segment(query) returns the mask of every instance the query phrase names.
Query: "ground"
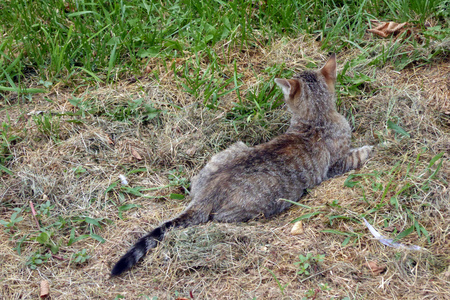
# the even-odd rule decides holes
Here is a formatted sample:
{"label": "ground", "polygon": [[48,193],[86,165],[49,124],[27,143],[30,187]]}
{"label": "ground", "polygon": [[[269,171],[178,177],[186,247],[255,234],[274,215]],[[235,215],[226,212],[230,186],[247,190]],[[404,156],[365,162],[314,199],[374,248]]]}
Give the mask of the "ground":
{"label": "ground", "polygon": [[[250,145],[261,143],[286,130],[290,116],[282,105],[242,120],[235,118],[233,108],[239,97],[236,91],[224,95],[217,109],[204,108],[201,98],[186,94],[174,78],[178,75],[171,68],[157,81],[148,76],[75,91],[61,85],[53,87],[45,96],[35,96],[31,102],[22,102],[11,94],[8,106],[1,104],[0,119],[9,126],[3,137],[18,137],[6,148],[13,156],[0,178],[2,220],[10,224],[0,231],[1,284],[0,299],[29,299],[38,297],[40,281],[49,280],[51,299],[303,299],[450,299],[450,208],[448,182],[450,178],[450,60],[444,57],[425,65],[413,64],[399,71],[388,64],[381,68],[363,64],[348,71],[349,85],[338,85],[338,110],[347,117],[353,129],[353,146],[374,145],[374,154],[362,168],[329,180],[309,191],[296,207],[269,220],[261,219],[242,224],[209,224],[171,231],[160,246],[152,252],[136,267],[122,276],[111,278],[109,273],[113,265],[139,237],[165,220],[182,211],[188,202],[189,179],[199,171],[213,154],[240,140]],[[313,63],[320,67],[328,57],[312,39],[283,39],[268,48],[245,49],[233,52],[247,89],[271,78],[262,70],[284,64],[285,70],[298,71]],[[394,238],[399,233],[405,235],[397,242],[424,247],[423,252],[385,246],[373,237],[362,221],[363,216],[384,236]],[[351,50],[338,54],[338,72],[359,53]],[[292,220],[302,218],[303,233],[296,235],[291,234]],[[362,73],[371,78],[349,90],[350,80]],[[15,224],[10,220],[17,207],[23,219]],[[40,231],[30,207],[30,202],[36,207]],[[74,261],[86,249],[86,261]],[[149,71],[163,67],[155,61]],[[233,74],[232,63],[223,74]],[[122,174],[128,180],[127,186],[118,177]],[[144,110],[143,104],[151,105],[151,110]]]}

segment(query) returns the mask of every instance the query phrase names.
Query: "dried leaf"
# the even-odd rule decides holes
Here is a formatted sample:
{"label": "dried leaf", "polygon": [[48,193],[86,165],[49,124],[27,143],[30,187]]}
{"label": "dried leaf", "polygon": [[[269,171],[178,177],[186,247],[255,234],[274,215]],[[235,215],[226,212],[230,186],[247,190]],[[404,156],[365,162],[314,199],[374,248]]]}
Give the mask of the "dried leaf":
{"label": "dried leaf", "polygon": [[108,141],[108,143],[114,145],[114,142],[109,135],[107,135]]}
{"label": "dried leaf", "polygon": [[304,233],[302,221],[297,221],[299,222],[296,222],[293,226],[291,230],[291,234],[294,235],[299,235]]}
{"label": "dried leaf", "polygon": [[186,149],[186,154],[192,157],[193,157],[196,151],[197,151],[197,147],[195,146],[192,147],[187,150]]}
{"label": "dried leaf", "polygon": [[371,20],[371,21],[375,27],[376,28],[368,29],[369,33],[370,32],[378,35],[385,38],[393,34],[398,34],[404,31],[406,29],[402,28],[408,23],[406,22],[402,23],[390,22],[380,22],[376,20]]}
{"label": "dried leaf", "polygon": [[368,262],[367,263],[367,267],[371,270],[374,275],[379,275],[385,271],[386,269],[386,267],[384,266],[378,266],[376,262],[372,261]]}
{"label": "dried leaf", "polygon": [[49,282],[46,280],[42,280],[40,284],[40,298],[44,298],[43,299],[49,296]]}
{"label": "dried leaf", "polygon": [[72,13],[76,11],[75,6],[69,3],[65,2],[64,5],[66,14],[67,13]]}
{"label": "dried leaf", "polygon": [[394,232],[396,229],[396,232],[400,232],[401,230],[400,226],[398,225],[394,226],[389,226],[384,228],[383,230],[386,232]]}
{"label": "dried leaf", "polygon": [[142,158],[138,152],[133,148],[131,148],[131,154],[138,160],[142,160]]}

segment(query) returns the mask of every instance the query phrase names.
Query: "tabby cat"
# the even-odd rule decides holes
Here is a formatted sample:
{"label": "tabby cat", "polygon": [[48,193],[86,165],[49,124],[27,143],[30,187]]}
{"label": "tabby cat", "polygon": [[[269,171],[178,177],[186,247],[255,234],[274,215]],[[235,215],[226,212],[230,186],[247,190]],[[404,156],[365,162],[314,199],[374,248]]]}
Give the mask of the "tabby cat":
{"label": "tabby cat", "polygon": [[266,143],[251,148],[241,142],[237,142],[227,149],[213,156],[204,168],[192,179],[191,190],[191,202],[180,215],[164,223],[140,239],[117,263],[112,270],[111,275],[118,275],[131,268],[151,249],[157,246],[168,229],[196,225],[210,221],[227,222],[244,222],[261,216],[270,217],[287,209],[292,204],[281,199],[298,201],[306,189],[314,187],[325,180],[361,166],[369,156],[372,147],[366,146],[350,150],[351,129],[346,119],[336,111],[334,92],[336,77],[336,59],[334,53],[319,71],[305,71],[297,75],[292,79],[275,79],[275,83],[281,88],[288,108],[293,115],[287,132]]}

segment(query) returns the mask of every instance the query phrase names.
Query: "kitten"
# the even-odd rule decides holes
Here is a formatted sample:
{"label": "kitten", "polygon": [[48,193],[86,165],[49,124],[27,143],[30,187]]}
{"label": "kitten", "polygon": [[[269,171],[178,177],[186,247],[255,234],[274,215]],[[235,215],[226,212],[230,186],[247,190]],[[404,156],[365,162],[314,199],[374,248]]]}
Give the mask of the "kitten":
{"label": "kitten", "polygon": [[281,88],[288,108],[293,115],[287,132],[264,144],[249,148],[243,142],[237,142],[227,149],[213,156],[204,168],[192,179],[191,190],[192,201],[180,215],[164,223],[140,239],[117,263],[112,270],[111,275],[118,275],[129,269],[151,249],[157,246],[168,229],[176,227],[184,227],[212,221],[225,222],[244,222],[260,216],[270,217],[287,209],[292,204],[279,199],[287,199],[298,201],[306,189],[311,188],[329,178],[360,167],[369,156],[372,147],[366,146],[350,150],[351,129],[346,119],[336,111],[334,93],[336,77],[336,59],[334,53],[323,68],[317,71],[305,71],[297,75],[292,79],[275,79],[275,83]]}

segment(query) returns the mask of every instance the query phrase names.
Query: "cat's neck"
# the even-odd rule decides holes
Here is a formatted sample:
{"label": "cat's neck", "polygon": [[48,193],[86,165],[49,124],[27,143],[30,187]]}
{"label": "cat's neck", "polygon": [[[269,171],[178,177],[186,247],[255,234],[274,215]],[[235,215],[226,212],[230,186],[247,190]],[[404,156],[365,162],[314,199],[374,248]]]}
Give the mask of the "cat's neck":
{"label": "cat's neck", "polygon": [[292,119],[290,125],[286,133],[293,133],[298,134],[310,132],[314,130],[319,130],[322,128],[324,128],[324,124],[320,124],[320,123],[307,120],[302,120],[298,119],[294,121],[296,122],[292,122]]}
{"label": "cat's neck", "polygon": [[315,115],[315,118],[309,118],[301,117],[293,115],[291,119],[290,125],[286,133],[298,133],[308,131],[314,129],[318,130],[326,128],[331,124],[336,122],[337,115],[340,117],[339,113],[335,110],[330,110],[325,113],[319,113]]}

